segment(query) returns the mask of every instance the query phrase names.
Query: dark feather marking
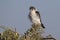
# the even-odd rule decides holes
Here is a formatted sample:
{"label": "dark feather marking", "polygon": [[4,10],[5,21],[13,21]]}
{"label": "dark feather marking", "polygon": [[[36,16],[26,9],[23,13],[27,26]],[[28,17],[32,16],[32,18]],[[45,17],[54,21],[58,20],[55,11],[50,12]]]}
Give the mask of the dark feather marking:
{"label": "dark feather marking", "polygon": [[46,27],[42,24],[40,25],[44,28]]}
{"label": "dark feather marking", "polygon": [[36,11],[37,16],[39,16],[41,24],[41,25],[44,29],[45,27],[42,23],[41,17],[39,11]]}
{"label": "dark feather marking", "polygon": [[40,19],[40,15],[38,11],[34,12],[38,15],[36,16],[39,16]]}

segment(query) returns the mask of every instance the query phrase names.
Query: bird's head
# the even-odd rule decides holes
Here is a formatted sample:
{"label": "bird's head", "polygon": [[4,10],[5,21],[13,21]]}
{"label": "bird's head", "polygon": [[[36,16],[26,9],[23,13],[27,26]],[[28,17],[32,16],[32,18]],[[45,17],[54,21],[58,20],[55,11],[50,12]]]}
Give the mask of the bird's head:
{"label": "bird's head", "polygon": [[32,6],[28,9],[31,10],[35,10],[36,8]]}
{"label": "bird's head", "polygon": [[30,9],[29,7],[30,12],[35,11],[36,11],[36,8],[34,6],[30,6]]}

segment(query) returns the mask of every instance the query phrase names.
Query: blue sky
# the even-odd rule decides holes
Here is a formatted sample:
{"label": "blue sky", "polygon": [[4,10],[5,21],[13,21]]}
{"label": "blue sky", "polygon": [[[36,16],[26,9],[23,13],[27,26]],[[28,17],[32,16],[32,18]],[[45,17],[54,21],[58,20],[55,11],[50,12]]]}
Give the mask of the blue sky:
{"label": "blue sky", "polygon": [[[10,27],[14,27],[12,28],[16,27],[18,33],[19,32],[21,34],[27,30],[28,29],[29,29],[31,24],[28,18],[29,10],[30,5],[31,6],[35,6],[40,12],[43,24],[44,24],[46,28],[45,31],[46,34],[51,34],[58,40],[59,40],[60,36],[59,37],[60,31],[59,33],[60,27],[60,0],[0,0],[0,25],[4,25]],[[2,31],[1,27],[0,30],[1,31]]]}

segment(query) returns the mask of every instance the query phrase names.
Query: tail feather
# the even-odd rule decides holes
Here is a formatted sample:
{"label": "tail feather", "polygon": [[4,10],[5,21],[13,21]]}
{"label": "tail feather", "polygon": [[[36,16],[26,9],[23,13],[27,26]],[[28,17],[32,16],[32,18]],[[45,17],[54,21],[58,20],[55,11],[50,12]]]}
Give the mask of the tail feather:
{"label": "tail feather", "polygon": [[46,27],[42,24],[40,25],[44,28]]}

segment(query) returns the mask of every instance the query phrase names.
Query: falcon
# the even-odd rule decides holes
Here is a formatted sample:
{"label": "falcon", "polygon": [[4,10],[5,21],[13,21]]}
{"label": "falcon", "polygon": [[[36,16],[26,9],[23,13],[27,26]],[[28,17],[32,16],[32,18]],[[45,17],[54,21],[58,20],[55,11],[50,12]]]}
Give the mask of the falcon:
{"label": "falcon", "polygon": [[41,25],[42,28],[45,28],[43,24],[42,25],[41,17],[39,11],[36,11],[38,10],[34,7],[32,6],[29,8],[30,12],[29,10],[29,15],[28,15],[30,20],[33,24],[38,25],[38,24]]}

